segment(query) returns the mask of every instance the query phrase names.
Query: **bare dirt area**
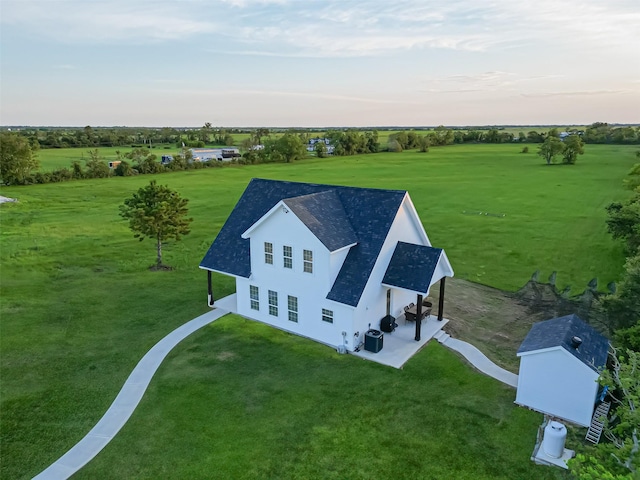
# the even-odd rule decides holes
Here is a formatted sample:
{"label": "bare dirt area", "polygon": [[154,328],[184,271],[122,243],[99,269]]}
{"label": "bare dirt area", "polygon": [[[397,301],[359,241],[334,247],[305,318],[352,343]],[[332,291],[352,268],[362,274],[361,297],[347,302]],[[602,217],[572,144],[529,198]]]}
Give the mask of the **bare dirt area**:
{"label": "bare dirt area", "polygon": [[[557,313],[546,308],[533,308],[531,302],[517,293],[506,292],[486,286],[455,278],[446,279],[444,315],[450,321],[443,329],[453,337],[473,344],[494,362],[512,372],[517,373],[519,361],[516,355],[519,346],[530,329],[533,323],[551,318]],[[432,288],[434,308],[438,303],[438,284]]]}

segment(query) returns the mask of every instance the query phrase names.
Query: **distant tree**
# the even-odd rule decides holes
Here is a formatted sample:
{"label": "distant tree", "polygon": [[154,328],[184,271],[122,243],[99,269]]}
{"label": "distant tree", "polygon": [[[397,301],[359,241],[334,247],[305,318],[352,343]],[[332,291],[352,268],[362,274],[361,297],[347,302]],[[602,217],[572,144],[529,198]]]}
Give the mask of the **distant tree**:
{"label": "distant tree", "polygon": [[314,146],[314,150],[318,158],[323,158],[327,157],[327,149],[326,145],[324,141],[317,141]]}
{"label": "distant tree", "polygon": [[131,176],[135,174],[136,172],[127,161],[123,160],[120,161],[120,162],[114,170],[115,175],[118,176]]}
{"label": "distant tree", "polygon": [[377,153],[379,149],[378,138],[378,132],[375,130],[366,132],[365,137],[365,151],[362,153]]}
{"label": "distant tree", "polygon": [[129,222],[129,227],[134,233],[134,237],[141,241],[145,238],[155,239],[157,252],[155,269],[165,268],[162,262],[162,247],[165,242],[171,239],[178,241],[185,235],[190,233],[189,225],[193,219],[187,218],[188,210],[187,206],[188,200],[183,198],[175,191],[166,186],[158,185],[154,179],[146,186],[141,188],[125,201],[120,207],[120,215]]}
{"label": "distant tree", "polygon": [[14,133],[4,132],[0,134],[0,176],[5,184],[21,184],[26,182],[31,173],[39,167],[39,162],[34,151],[29,142],[26,138]]}
{"label": "distant tree", "polygon": [[275,141],[275,148],[276,154],[282,158],[287,163],[296,160],[304,158],[307,156],[306,148],[301,139],[297,135],[290,133],[286,133]]}
{"label": "distant tree", "polygon": [[408,132],[407,133],[407,138],[406,149],[414,149],[418,147],[418,136],[416,132],[412,130]]}
{"label": "distant tree", "polygon": [[454,134],[452,130],[441,125],[436,127],[431,135],[431,145],[438,146],[442,146],[452,144],[454,140]]}
{"label": "distant tree", "polygon": [[388,151],[391,152],[399,153],[403,151],[402,143],[392,136],[391,135],[388,141]]}
{"label": "distant tree", "polygon": [[530,147],[526,146],[522,148],[521,153],[529,153],[529,148]]}
{"label": "distant tree", "polygon": [[500,132],[496,129],[490,129],[485,135],[484,137],[484,141],[488,143],[500,143],[501,139]]}
{"label": "distant tree", "polygon": [[529,131],[526,138],[528,143],[540,143],[544,142],[546,136],[542,133],[538,133],[537,131]]}
{"label": "distant tree", "polygon": [[73,161],[72,164],[72,177],[75,179],[81,179],[85,177],[85,172],[84,172],[81,164],[77,161]]}
{"label": "distant tree", "polygon": [[86,161],[86,176],[90,178],[106,178],[110,176],[111,172],[107,164],[96,148],[87,152],[89,153],[90,159]]}
{"label": "distant tree", "polygon": [[207,143],[210,141],[210,137],[212,132],[212,127],[210,122],[206,122],[202,128],[200,130],[199,135],[200,139],[203,143]]}
{"label": "distant tree", "polygon": [[418,145],[419,151],[425,153],[429,151],[429,147],[430,145],[429,140],[429,136],[423,135],[418,138]]}
{"label": "distant tree", "polygon": [[545,159],[547,164],[551,164],[556,156],[562,152],[564,148],[562,141],[556,136],[549,135],[540,146],[538,150],[538,155]]}
{"label": "distant tree", "polygon": [[256,145],[262,144],[262,139],[270,134],[270,132],[268,128],[257,128],[253,134],[253,138],[254,137],[256,141]]}
{"label": "distant tree", "polygon": [[568,164],[576,164],[577,156],[584,154],[584,143],[579,135],[574,134],[567,136],[564,140],[564,145],[562,153],[563,159],[563,163]]}

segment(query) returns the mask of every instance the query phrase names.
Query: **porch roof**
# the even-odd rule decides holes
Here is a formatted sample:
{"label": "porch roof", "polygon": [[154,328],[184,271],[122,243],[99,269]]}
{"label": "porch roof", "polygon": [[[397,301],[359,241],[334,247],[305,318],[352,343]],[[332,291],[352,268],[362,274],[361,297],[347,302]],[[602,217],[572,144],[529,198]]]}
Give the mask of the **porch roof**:
{"label": "porch roof", "polygon": [[426,294],[432,284],[439,279],[432,280],[442,254],[443,250],[439,248],[402,242],[398,242],[395,249],[383,279],[382,283],[389,286],[401,288],[421,294]]}

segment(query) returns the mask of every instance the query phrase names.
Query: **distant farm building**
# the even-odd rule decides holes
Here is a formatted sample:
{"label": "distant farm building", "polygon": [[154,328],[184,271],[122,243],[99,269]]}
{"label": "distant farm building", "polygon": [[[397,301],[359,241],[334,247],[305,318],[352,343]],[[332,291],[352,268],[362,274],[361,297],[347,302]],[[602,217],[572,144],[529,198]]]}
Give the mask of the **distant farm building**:
{"label": "distant farm building", "polygon": [[230,161],[241,156],[238,148],[232,147],[224,147],[222,148],[213,149],[195,148],[190,149],[193,161],[200,162],[207,162],[212,160],[223,161]]}
{"label": "distant farm building", "polygon": [[114,169],[118,167],[121,163],[121,161],[110,161],[109,164],[108,163],[110,169]]}
{"label": "distant farm building", "polygon": [[324,143],[326,147],[326,150],[327,154],[333,154],[334,152],[334,148],[330,143],[330,139],[326,138],[322,138],[316,137],[317,138],[310,139],[307,146],[307,151],[312,152],[316,151],[315,150],[317,142],[318,143]]}
{"label": "distant farm building", "polygon": [[163,165],[167,165],[173,161],[173,156],[169,155],[162,155],[161,160],[161,164]]}

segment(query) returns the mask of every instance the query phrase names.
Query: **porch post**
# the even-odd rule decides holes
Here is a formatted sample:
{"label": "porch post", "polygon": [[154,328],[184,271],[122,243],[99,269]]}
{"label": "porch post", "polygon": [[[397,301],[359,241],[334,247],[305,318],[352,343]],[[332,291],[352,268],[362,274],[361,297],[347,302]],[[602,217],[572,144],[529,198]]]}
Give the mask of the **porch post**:
{"label": "porch post", "polygon": [[416,317],[415,324],[416,322],[415,333],[415,341],[420,341],[421,337],[421,324],[422,308],[423,296],[419,294],[417,296],[416,313]]}
{"label": "porch post", "polygon": [[445,278],[447,277],[443,277],[440,281],[439,303],[438,316],[438,321],[442,321],[443,319],[443,308],[444,304],[445,288]]}
{"label": "porch post", "polygon": [[207,270],[208,290],[208,306],[212,307],[214,305],[214,301],[212,287],[212,272],[209,270]]}

